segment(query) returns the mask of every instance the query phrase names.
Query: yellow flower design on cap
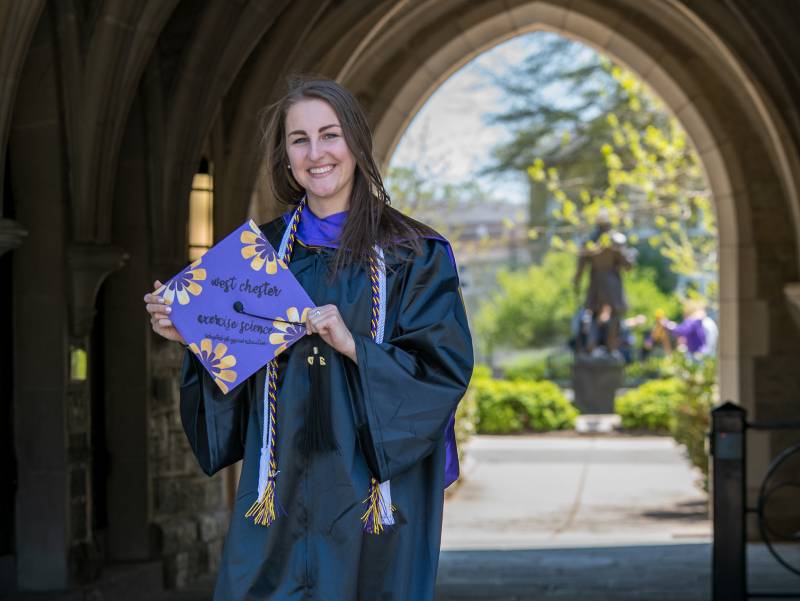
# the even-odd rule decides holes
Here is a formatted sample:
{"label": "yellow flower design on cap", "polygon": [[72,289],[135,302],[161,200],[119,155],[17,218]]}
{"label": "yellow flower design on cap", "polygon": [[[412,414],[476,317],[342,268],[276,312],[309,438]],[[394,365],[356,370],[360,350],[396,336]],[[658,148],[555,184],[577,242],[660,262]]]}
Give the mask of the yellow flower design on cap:
{"label": "yellow flower design on cap", "polygon": [[197,296],[201,294],[203,288],[197,282],[206,280],[206,269],[198,267],[203,259],[199,259],[192,263],[183,271],[158,289],[155,294],[161,296],[168,301],[172,301],[177,298],[179,305],[187,305],[191,299],[190,295]]}
{"label": "yellow flower design on cap", "polygon": [[299,339],[306,335],[306,331],[305,324],[310,308],[306,308],[300,313],[296,307],[290,307],[287,311],[284,321],[273,321],[274,327],[280,332],[272,332],[269,337],[269,343],[280,346],[276,349],[275,357]]}
{"label": "yellow flower design on cap", "polygon": [[234,382],[237,378],[237,373],[229,368],[235,366],[237,362],[235,356],[231,354],[226,355],[228,349],[226,345],[218,342],[212,353],[212,341],[206,338],[201,341],[199,349],[195,342],[189,344],[189,349],[195,354],[204,366],[212,375],[217,386],[226,394],[229,390],[228,384]]}
{"label": "yellow flower design on cap", "polygon": [[279,267],[285,270],[289,267],[283,259],[278,258],[277,254],[269,244],[261,231],[251,219],[248,223],[250,230],[246,230],[241,233],[240,240],[244,246],[241,250],[241,254],[244,259],[252,259],[250,263],[251,268],[256,271],[260,271],[266,264],[265,271],[271,275],[277,273]]}

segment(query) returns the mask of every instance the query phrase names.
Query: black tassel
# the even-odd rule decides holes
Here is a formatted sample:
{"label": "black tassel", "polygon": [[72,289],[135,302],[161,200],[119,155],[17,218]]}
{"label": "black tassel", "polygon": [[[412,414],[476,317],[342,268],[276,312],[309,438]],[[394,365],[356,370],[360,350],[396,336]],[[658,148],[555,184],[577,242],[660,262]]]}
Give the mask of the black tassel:
{"label": "black tassel", "polygon": [[331,388],[328,345],[317,335],[311,335],[310,342],[311,351],[307,359],[309,370],[311,392],[306,423],[306,444],[308,453],[317,452],[322,453],[339,450],[332,427],[331,404]]}

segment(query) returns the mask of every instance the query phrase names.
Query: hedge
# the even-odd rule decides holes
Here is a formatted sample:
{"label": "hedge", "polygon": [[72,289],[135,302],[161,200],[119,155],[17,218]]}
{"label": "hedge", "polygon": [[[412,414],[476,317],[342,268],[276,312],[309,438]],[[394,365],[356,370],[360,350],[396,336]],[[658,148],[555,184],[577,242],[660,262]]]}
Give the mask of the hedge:
{"label": "hedge", "polygon": [[622,427],[626,429],[642,429],[657,432],[667,432],[671,431],[676,412],[685,395],[684,384],[677,377],[658,380],[651,380],[634,389],[628,391],[617,398],[615,402],[615,412],[622,417]]}
{"label": "hedge", "polygon": [[472,389],[477,407],[477,432],[483,434],[501,434],[531,431],[546,431],[572,428],[578,411],[566,398],[559,387],[552,382],[513,381],[484,378],[477,378],[473,380]]}

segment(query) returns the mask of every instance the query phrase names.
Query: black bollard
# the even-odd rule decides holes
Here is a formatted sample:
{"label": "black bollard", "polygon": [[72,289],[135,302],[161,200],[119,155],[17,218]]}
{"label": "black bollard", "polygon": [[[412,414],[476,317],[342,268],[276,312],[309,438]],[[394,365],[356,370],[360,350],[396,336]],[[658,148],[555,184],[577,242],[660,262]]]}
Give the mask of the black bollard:
{"label": "black bollard", "polygon": [[713,524],[712,601],[745,601],[747,597],[746,552],[745,443],[746,411],[733,403],[727,402],[711,412],[711,441],[712,474],[711,481]]}

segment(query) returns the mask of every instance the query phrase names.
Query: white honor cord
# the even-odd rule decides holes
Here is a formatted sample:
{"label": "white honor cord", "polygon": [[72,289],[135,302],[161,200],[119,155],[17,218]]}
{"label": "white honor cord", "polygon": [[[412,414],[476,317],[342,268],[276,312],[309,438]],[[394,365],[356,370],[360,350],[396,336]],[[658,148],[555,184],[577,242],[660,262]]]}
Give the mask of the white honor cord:
{"label": "white honor cord", "polygon": [[294,220],[298,208],[294,212],[284,233],[279,247],[278,254],[278,258],[281,259],[285,258],[286,249],[291,232],[291,225]]}
{"label": "white honor cord", "polygon": [[269,455],[271,445],[272,433],[272,429],[270,421],[271,417],[269,413],[269,364],[265,376],[263,403],[263,419],[262,442],[261,453],[259,463],[258,500],[262,499],[265,490],[268,482],[271,459]]}
{"label": "white honor cord", "polygon": [[[262,498],[268,482],[270,467],[272,463],[272,458],[270,454],[271,449],[272,429],[270,421],[269,406],[269,365],[266,371],[263,400],[263,421],[262,444],[261,453],[259,461],[259,470],[258,499]],[[284,259],[289,238],[291,233],[291,227],[299,207],[299,205],[291,217],[288,225],[285,229],[279,248],[278,255],[278,259]]]}
{"label": "white honor cord", "polygon": [[[259,500],[262,496],[267,484],[270,462],[269,452],[271,447],[272,428],[269,422],[270,418],[268,407],[269,400],[268,395],[268,374],[266,375],[264,395],[264,421],[263,446],[261,452],[259,476]],[[383,249],[376,245],[375,249],[378,262],[379,303],[379,321],[375,339],[375,342],[379,344],[383,341],[386,315],[386,273]],[[394,525],[395,521],[393,517],[390,480],[388,480],[379,484],[383,502],[380,508],[382,520],[385,525]],[[291,224],[294,218],[294,213],[285,231],[279,249],[278,256],[282,259],[285,255],[291,230]]]}
{"label": "white honor cord", "polygon": [[[375,249],[378,265],[379,303],[379,318],[375,341],[378,345],[383,342],[385,326],[386,310],[386,275],[384,254],[380,246],[376,245]],[[393,516],[392,509],[391,488],[389,479],[387,481],[380,483],[381,496],[383,501],[380,508],[382,521],[386,525],[394,525],[395,521]]]}

